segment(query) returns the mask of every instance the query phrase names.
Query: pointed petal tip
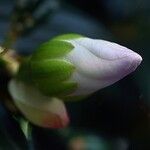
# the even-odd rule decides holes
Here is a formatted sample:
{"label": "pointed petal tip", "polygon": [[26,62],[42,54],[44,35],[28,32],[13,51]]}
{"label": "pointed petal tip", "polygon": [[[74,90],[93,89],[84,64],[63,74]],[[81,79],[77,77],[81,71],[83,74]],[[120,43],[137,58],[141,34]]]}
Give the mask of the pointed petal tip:
{"label": "pointed petal tip", "polygon": [[134,52],[133,53],[131,56],[131,57],[133,61],[133,63],[135,63],[137,67],[140,65],[143,59],[142,58],[138,53]]}
{"label": "pointed petal tip", "polygon": [[133,52],[129,54],[128,59],[127,59],[130,65],[129,66],[126,71],[128,72],[128,74],[136,70],[139,65],[140,65],[142,61],[142,57],[137,53],[135,52]]}
{"label": "pointed petal tip", "polygon": [[136,60],[138,64],[139,66],[142,61],[144,59],[138,54],[137,53]]}

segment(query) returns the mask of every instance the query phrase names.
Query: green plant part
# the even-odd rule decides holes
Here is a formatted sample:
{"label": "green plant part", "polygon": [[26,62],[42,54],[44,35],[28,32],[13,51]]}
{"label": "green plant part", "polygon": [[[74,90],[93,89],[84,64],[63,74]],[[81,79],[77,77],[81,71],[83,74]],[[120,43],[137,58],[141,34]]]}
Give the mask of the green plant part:
{"label": "green plant part", "polygon": [[31,59],[35,61],[50,59],[63,57],[64,56],[70,52],[74,47],[73,45],[65,41],[51,40],[39,46],[36,51],[33,55]]}
{"label": "green plant part", "polygon": [[65,41],[54,40],[50,40],[50,41],[45,43],[41,45],[33,55],[24,61],[24,62],[20,67],[17,77],[20,80],[22,80],[35,87],[44,94],[48,96],[56,96],[60,98],[64,98],[68,95],[72,93],[77,87],[77,83],[69,80],[75,70],[75,66],[71,63],[70,62],[65,60],[64,58],[67,54],[73,50],[74,46],[71,44]]}

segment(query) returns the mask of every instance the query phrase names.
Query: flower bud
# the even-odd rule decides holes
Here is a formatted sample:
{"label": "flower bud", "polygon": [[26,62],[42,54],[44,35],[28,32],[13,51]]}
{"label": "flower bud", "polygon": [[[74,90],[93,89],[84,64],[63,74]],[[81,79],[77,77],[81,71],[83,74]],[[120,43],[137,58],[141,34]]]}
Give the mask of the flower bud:
{"label": "flower bud", "polygon": [[9,84],[9,91],[16,105],[20,110],[25,117],[31,122],[36,125],[47,128],[60,128],[65,127],[68,123],[69,121],[65,106],[63,102],[57,98],[51,98],[43,95],[36,89],[20,81],[15,80],[11,80]]}
{"label": "flower bud", "polygon": [[93,39],[74,34],[68,34],[66,35],[59,36],[41,45],[33,55],[29,58],[27,62],[22,65],[18,74],[19,78],[27,82],[36,88],[44,94],[48,96],[62,98],[63,100],[68,99],[80,98],[88,95],[98,90],[108,86],[116,82],[135,70],[142,60],[140,55],[127,48],[117,44],[103,40]]}

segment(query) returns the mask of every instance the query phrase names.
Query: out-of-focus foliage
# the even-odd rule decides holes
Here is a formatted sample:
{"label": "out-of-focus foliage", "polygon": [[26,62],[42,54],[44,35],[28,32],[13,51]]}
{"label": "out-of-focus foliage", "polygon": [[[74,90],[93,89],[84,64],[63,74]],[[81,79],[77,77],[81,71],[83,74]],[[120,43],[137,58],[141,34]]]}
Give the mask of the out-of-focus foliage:
{"label": "out-of-focus foliage", "polygon": [[0,102],[0,149],[7,150],[11,150],[9,149],[16,150],[25,150],[29,148],[28,145],[27,141],[21,129],[19,124],[15,118],[9,113],[11,112],[6,111],[2,104]]}
{"label": "out-of-focus foliage", "polygon": [[[28,28],[30,32],[27,32],[17,39],[13,46],[18,51],[23,54],[30,54],[39,44],[55,35],[70,32],[74,32],[88,36],[92,38],[100,38],[117,42],[130,48],[141,54],[143,58],[143,62],[137,71],[111,87],[104,89],[96,93],[85,101],[66,104],[70,115],[71,121],[70,127],[78,130],[72,131],[68,129],[64,132],[43,129],[33,126],[31,142],[30,140],[32,149],[41,150],[53,149],[56,150],[64,150],[78,142],[92,144],[96,145],[97,140],[106,140],[106,145],[109,146],[115,150],[149,150],[150,146],[149,142],[150,136],[150,119],[149,115],[150,111],[150,68],[150,53],[149,49],[150,25],[150,0],[77,0],[66,0],[56,1],[44,0],[39,2],[38,9],[32,9],[30,4],[30,9],[24,8],[23,12],[29,12],[34,14],[33,17],[40,19],[36,16],[43,16],[43,13],[46,14],[46,19],[41,21],[36,24],[36,28],[32,28],[33,22],[31,21]],[[0,129],[1,134],[0,145],[4,145],[6,150],[17,148],[15,146],[27,149],[26,141],[16,122],[10,114],[2,107],[0,110],[1,115],[0,120],[1,124]],[[16,23],[17,19],[11,18],[17,10],[23,8],[15,4],[20,1],[4,0],[0,0],[0,41],[2,44],[10,28],[12,21]],[[50,16],[43,12],[47,6],[47,2],[52,3],[48,5],[51,9],[50,11],[49,8]],[[20,13],[21,16],[19,20],[24,22],[26,17]],[[1,86],[6,84],[5,80],[0,80]],[[79,135],[74,135],[74,131],[80,134],[80,139],[78,140]],[[92,141],[90,137],[90,142],[87,142],[92,132]],[[91,145],[89,150],[96,150]],[[26,4],[30,2],[26,0],[22,0]],[[117,146],[117,143],[122,143],[122,146]],[[32,2],[38,2],[38,0],[32,0]],[[96,133],[93,139],[93,132]],[[7,120],[7,125],[5,125],[5,120]],[[13,137],[10,131],[13,131]],[[98,146],[102,143],[99,141]],[[14,138],[14,133],[17,136]],[[9,76],[5,79],[8,80]]]}

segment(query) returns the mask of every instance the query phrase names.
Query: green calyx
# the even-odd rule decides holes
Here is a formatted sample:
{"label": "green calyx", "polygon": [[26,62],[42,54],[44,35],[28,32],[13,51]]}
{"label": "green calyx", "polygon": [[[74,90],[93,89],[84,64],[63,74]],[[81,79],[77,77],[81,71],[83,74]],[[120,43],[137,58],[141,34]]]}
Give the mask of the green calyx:
{"label": "green calyx", "polygon": [[74,47],[71,43],[64,41],[56,40],[52,40],[50,41],[49,41],[39,46],[40,47],[36,49],[38,50],[32,55],[32,60],[36,61],[48,59],[59,58],[64,56],[70,52]]}
{"label": "green calyx", "polygon": [[50,80],[44,80],[42,81],[36,82],[35,80],[35,83],[34,83],[39,90],[45,95],[54,97],[58,97],[62,99],[63,99],[73,92],[77,87],[77,83],[69,81],[57,82],[58,83],[50,82],[48,81]]}
{"label": "green calyx", "polygon": [[[30,57],[21,65],[17,76],[19,80],[21,80],[35,87],[45,95],[53,97],[64,98],[66,97],[76,90],[78,84],[69,80],[73,73],[75,69],[75,66],[71,63],[69,61],[65,60],[65,56],[73,50],[74,46],[70,43],[66,41],[63,41],[62,38],[64,39],[69,38],[69,35],[63,35],[58,37],[57,37],[39,46],[32,56]],[[79,36],[71,34],[70,36],[75,38],[79,37]]]}
{"label": "green calyx", "polygon": [[30,66],[31,73],[30,71],[30,73],[33,78],[34,76],[34,79],[40,79],[45,78],[47,79],[48,77],[49,81],[56,82],[58,82],[68,79],[71,75],[75,68],[72,64],[64,60],[58,59],[50,59],[48,60],[44,60],[39,62],[35,61],[31,61]]}

